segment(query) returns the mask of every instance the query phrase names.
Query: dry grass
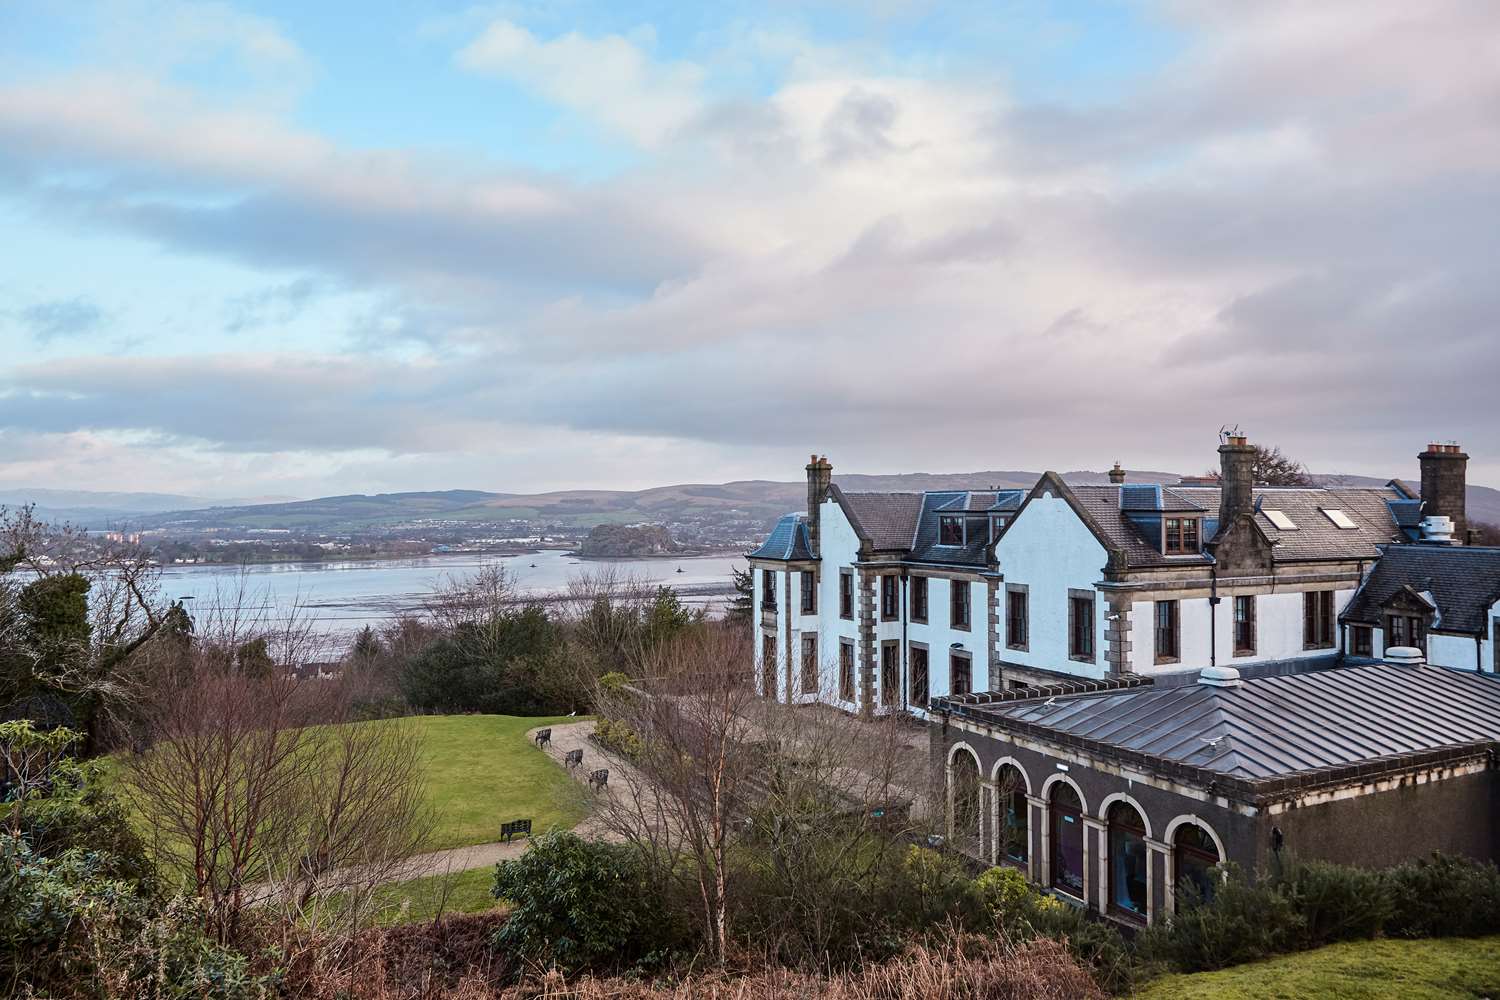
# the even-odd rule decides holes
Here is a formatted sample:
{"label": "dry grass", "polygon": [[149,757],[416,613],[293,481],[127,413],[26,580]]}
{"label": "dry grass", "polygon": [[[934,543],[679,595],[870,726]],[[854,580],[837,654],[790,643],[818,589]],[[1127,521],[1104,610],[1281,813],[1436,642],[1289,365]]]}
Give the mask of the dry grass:
{"label": "dry grass", "polygon": [[1103,1000],[1104,996],[1062,946],[1045,938],[1014,949],[995,939],[968,937],[932,947],[914,946],[898,959],[835,976],[818,976],[777,968],[700,973],[665,982],[644,982],[633,979],[583,977],[569,981],[554,972],[530,975],[518,986],[504,975],[503,962],[489,951],[488,940],[501,917],[478,915],[374,932],[361,942],[356,955],[343,955],[338,972],[308,964],[292,973],[292,994],[312,1000],[559,1000],[814,1000]]}

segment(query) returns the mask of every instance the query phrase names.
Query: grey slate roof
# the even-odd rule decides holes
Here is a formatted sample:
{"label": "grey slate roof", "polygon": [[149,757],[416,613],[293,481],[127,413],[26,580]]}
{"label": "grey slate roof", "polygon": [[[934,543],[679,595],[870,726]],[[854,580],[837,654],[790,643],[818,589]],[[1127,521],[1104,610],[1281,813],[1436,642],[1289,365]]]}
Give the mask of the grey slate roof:
{"label": "grey slate roof", "polygon": [[[909,559],[922,562],[937,562],[981,568],[988,564],[989,518],[985,512],[994,506],[994,493],[982,495],[959,492],[930,492],[923,495],[924,502],[910,545]],[[940,518],[946,513],[950,515],[966,511],[965,546],[939,545]],[[974,496],[980,496],[978,505],[971,502]]]}
{"label": "grey slate roof", "polygon": [[[1399,667],[1378,663],[1245,680],[1236,688],[1195,684],[958,707],[967,717],[1061,742],[1121,750],[1144,759],[1249,782],[1263,782],[1312,771],[1360,765],[1380,759],[1500,740],[1500,682],[1495,676],[1431,667]],[[942,698],[935,700],[937,709],[949,707]]]}
{"label": "grey slate roof", "polygon": [[842,491],[836,485],[832,488],[837,491],[850,515],[857,533],[869,540],[875,550],[906,550],[910,547],[923,500],[923,493],[857,493]]}
{"label": "grey slate roof", "polygon": [[1418,595],[1429,594],[1437,604],[1439,630],[1472,634],[1489,634],[1489,609],[1500,596],[1500,548],[1413,544],[1390,546],[1341,614],[1341,620],[1380,626],[1383,620],[1383,609],[1391,599],[1408,587]]}
{"label": "grey slate roof", "polygon": [[780,518],[770,534],[760,547],[750,553],[749,558],[767,559],[784,561],[807,560],[812,558],[809,536],[804,514],[789,514]]}
{"label": "grey slate roof", "polygon": [[[1402,499],[1393,488],[1310,488],[1306,489],[1258,487],[1252,492],[1258,512],[1256,522],[1275,546],[1274,558],[1279,562],[1313,559],[1376,559],[1380,553],[1378,546],[1407,539],[1394,518],[1389,501]],[[1145,496],[1140,483],[1123,485],[1079,485],[1069,487],[1081,506],[1091,515],[1112,546],[1123,550],[1131,567],[1191,564],[1195,557],[1165,556],[1121,509],[1122,501],[1141,504]],[[1202,510],[1204,540],[1211,538],[1217,528],[1221,493],[1218,487],[1177,486],[1162,488],[1163,512]],[[1295,531],[1278,529],[1262,511],[1266,509],[1281,509],[1297,527]],[[1341,530],[1322,512],[1323,508],[1342,510],[1358,527]],[[1132,513],[1149,509],[1133,506]],[[1207,563],[1207,555],[1195,560]]]}

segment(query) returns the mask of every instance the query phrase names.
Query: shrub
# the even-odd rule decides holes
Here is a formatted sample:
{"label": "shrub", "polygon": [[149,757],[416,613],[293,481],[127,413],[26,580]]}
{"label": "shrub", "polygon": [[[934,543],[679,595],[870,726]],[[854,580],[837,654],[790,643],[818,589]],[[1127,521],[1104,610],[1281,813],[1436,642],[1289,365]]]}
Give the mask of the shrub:
{"label": "shrub", "polygon": [[1494,933],[1500,929],[1500,872],[1493,863],[1446,856],[1435,853],[1432,858],[1405,863],[1384,873],[1391,897],[1393,911],[1385,924],[1388,934],[1402,937],[1475,936]]}
{"label": "shrub", "polygon": [[62,998],[97,998],[156,997],[168,1000],[207,998],[214,1000],[246,1000],[267,995],[271,981],[251,974],[247,958],[209,941],[200,930],[202,915],[194,902],[182,898],[167,905],[143,893],[137,885],[110,876],[119,863],[104,853],[72,849],[55,858],[35,854],[24,842],[0,834],[0,979],[13,994]]}
{"label": "shrub", "polygon": [[962,861],[955,855],[911,845],[903,855],[892,890],[893,898],[906,904],[904,909],[891,911],[909,926],[920,929],[956,920],[962,923],[975,923],[984,909],[974,881],[970,879]]}
{"label": "shrub", "polygon": [[1143,932],[1137,941],[1143,953],[1150,958],[1160,959],[1185,972],[1217,969],[1256,960],[1290,949],[1306,935],[1304,919],[1288,898],[1265,880],[1251,886],[1236,865],[1223,865],[1224,880],[1216,886],[1212,901],[1201,900],[1191,883],[1184,881],[1177,888],[1177,913],[1164,925],[1157,925]]}
{"label": "shrub", "polygon": [[650,884],[636,855],[626,846],[588,841],[572,833],[554,832],[535,838],[520,859],[498,863],[493,895],[514,905],[508,919],[494,937],[494,945],[513,959],[554,965],[566,971],[624,967],[648,963],[681,944],[686,934],[681,922],[664,904],[659,889]]}
{"label": "shrub", "polygon": [[641,739],[630,726],[625,723],[607,718],[599,718],[596,723],[593,735],[595,741],[604,749],[628,760],[637,760],[645,748]]}
{"label": "shrub", "polygon": [[1301,948],[1313,948],[1338,941],[1373,938],[1378,935],[1393,912],[1393,903],[1389,880],[1380,873],[1364,869],[1318,861],[1295,864],[1277,883],[1277,887],[1293,906],[1303,922],[1301,939],[1294,944]]}
{"label": "shrub", "polygon": [[79,764],[69,758],[58,762],[48,796],[30,802],[21,822],[20,835],[32,852],[40,856],[58,857],[71,850],[93,852],[105,877],[138,884],[148,894],[155,874],[140,838],[130,826],[124,807],[119,800],[104,790],[98,763]]}

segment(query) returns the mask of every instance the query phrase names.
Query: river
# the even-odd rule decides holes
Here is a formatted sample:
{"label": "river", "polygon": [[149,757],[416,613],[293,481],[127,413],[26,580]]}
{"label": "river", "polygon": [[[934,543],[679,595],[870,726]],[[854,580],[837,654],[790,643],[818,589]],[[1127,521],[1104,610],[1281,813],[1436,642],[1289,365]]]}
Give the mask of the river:
{"label": "river", "polygon": [[745,568],[745,559],[733,555],[629,560],[582,560],[570,551],[547,550],[520,556],[443,555],[402,559],[265,564],[244,566],[202,565],[174,565],[162,568],[161,594],[168,599],[186,599],[186,607],[196,617],[209,617],[217,605],[255,609],[254,618],[284,621],[294,613],[325,634],[350,634],[367,624],[377,624],[401,613],[419,613],[436,586],[447,580],[462,580],[487,565],[503,564],[520,593],[541,596],[558,593],[578,574],[612,565],[622,574],[683,589],[683,602],[717,611],[724,604],[733,568]]}

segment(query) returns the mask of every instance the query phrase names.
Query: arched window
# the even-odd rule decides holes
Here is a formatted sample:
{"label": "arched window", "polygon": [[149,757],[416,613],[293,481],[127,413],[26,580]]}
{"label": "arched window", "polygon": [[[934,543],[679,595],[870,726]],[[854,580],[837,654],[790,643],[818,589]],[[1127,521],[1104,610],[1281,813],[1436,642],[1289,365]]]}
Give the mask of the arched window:
{"label": "arched window", "polygon": [[[1192,894],[1201,900],[1212,899],[1216,880],[1212,869],[1222,861],[1213,838],[1205,828],[1195,823],[1187,822],[1178,827],[1173,840],[1176,878],[1178,886],[1191,886]],[[1184,905],[1189,898],[1178,892],[1178,906]]]}
{"label": "arched window", "polygon": [[979,832],[981,812],[981,781],[978,761],[971,752],[961,749],[954,753],[950,767],[954,847],[967,853],[977,854],[979,846]]}
{"label": "arched window", "polygon": [[1127,802],[1116,802],[1109,810],[1107,819],[1109,861],[1109,904],[1112,909],[1145,919],[1148,912],[1147,872],[1150,861],[1145,839],[1146,833],[1145,823],[1137,810]]}
{"label": "arched window", "polygon": [[998,829],[1000,837],[998,852],[1000,860],[1025,867],[1028,860],[1029,848],[1029,805],[1027,800],[1025,779],[1017,767],[1007,764],[997,772],[996,785],[999,819]]}
{"label": "arched window", "polygon": [[1084,893],[1085,831],[1082,816],[1082,803],[1076,791],[1066,781],[1059,781],[1053,787],[1049,802],[1052,886],[1082,900]]}

